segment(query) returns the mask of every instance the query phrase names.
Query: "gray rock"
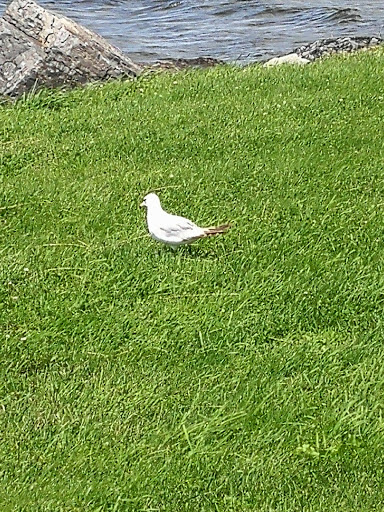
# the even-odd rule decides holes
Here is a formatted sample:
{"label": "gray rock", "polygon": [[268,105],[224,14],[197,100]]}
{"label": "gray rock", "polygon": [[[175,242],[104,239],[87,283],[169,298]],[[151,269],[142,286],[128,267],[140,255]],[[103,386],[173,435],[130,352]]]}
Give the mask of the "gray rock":
{"label": "gray rock", "polygon": [[342,53],[371,48],[384,43],[382,39],[378,37],[340,37],[334,38],[321,39],[306,45],[302,45],[293,51],[300,57],[312,61],[322,57],[328,56],[337,53]]}
{"label": "gray rock", "polygon": [[31,0],[12,0],[0,22],[0,94],[12,97],[16,97],[37,87],[73,86],[77,84],[120,77],[135,77],[143,69],[129,58],[98,35],[63,16],[58,15],[46,10]]}
{"label": "gray rock", "polygon": [[268,67],[270,66],[274,66],[282,64],[293,64],[304,65],[310,62],[310,60],[301,57],[297,54],[296,53],[292,53],[280,57],[276,57],[271,59],[266,62],[265,62],[264,66]]}
{"label": "gray rock", "polygon": [[143,66],[147,72],[165,71],[179,71],[187,69],[196,68],[203,69],[225,64],[224,61],[217,59],[209,57],[198,57],[196,58],[181,58],[177,59],[173,58],[159,60],[153,63],[149,64],[143,64]]}

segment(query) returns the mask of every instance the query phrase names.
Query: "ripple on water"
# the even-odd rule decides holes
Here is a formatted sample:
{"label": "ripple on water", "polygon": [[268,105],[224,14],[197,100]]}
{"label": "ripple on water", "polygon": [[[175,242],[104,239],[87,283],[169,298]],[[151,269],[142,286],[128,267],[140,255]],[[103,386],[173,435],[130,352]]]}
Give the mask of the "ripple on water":
{"label": "ripple on water", "polygon": [[[59,3],[52,0],[38,0],[42,6],[61,13],[94,30],[127,53],[135,60],[146,62],[169,57],[193,58],[204,55],[242,63],[262,59],[289,52],[298,46],[322,38],[350,35],[380,35],[384,28],[384,2],[355,0],[353,6],[345,7],[344,0],[273,0],[114,0],[63,0]],[[7,1],[0,0],[0,9],[4,9]]]}

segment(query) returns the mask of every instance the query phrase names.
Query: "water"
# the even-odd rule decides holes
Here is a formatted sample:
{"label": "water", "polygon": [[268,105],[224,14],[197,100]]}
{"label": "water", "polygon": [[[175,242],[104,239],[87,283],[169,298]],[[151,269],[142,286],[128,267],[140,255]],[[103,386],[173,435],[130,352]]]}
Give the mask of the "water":
{"label": "water", "polygon": [[[382,36],[384,32],[384,0],[346,2],[342,0],[289,0],[285,1],[229,0],[64,0],[57,2],[50,0],[39,0],[42,6],[71,18],[101,35],[125,52],[136,62],[149,62],[164,58],[193,58],[201,56],[215,57],[230,62],[245,63],[268,58],[286,53],[303,44],[326,37],[369,35]],[[0,11],[4,10],[7,2],[0,0]]]}

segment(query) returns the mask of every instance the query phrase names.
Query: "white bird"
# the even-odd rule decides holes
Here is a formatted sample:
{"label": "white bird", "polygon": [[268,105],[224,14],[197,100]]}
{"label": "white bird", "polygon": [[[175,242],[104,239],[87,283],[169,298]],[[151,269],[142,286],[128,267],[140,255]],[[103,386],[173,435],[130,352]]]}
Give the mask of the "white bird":
{"label": "white bird", "polygon": [[151,236],[155,240],[174,247],[184,244],[190,243],[202,238],[219,234],[224,233],[230,228],[230,224],[226,224],[215,227],[210,227],[204,228],[198,226],[189,219],[179,216],[170,214],[163,210],[158,196],[154,193],[150,193],[144,197],[144,199],[140,206],[147,208],[147,222],[148,230]]}

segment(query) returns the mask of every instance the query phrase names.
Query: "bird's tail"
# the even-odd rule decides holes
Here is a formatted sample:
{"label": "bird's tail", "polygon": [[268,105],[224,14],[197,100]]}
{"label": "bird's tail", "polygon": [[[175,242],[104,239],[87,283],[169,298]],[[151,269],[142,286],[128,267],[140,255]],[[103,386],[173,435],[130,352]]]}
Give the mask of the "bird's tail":
{"label": "bird's tail", "polygon": [[212,227],[204,228],[204,236],[212,236],[225,233],[230,229],[231,225],[232,224],[224,224],[216,227]]}

